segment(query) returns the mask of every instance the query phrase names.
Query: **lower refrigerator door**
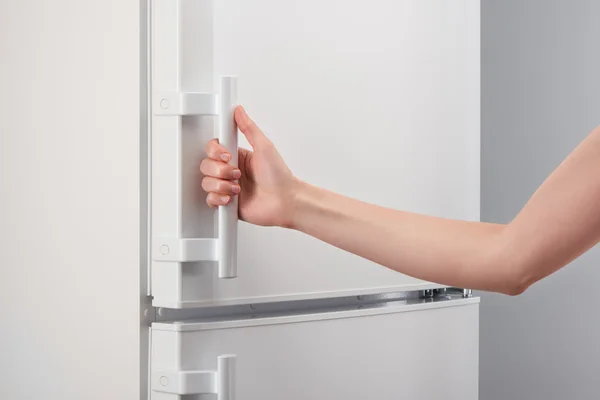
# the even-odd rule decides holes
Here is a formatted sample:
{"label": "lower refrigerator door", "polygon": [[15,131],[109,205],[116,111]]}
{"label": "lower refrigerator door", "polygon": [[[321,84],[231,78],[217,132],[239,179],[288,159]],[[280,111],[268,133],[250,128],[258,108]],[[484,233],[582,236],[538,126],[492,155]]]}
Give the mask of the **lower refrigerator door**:
{"label": "lower refrigerator door", "polygon": [[438,301],[413,300],[342,309],[332,311],[200,320],[152,324],[152,336],[150,390],[152,400],[194,400],[207,399],[230,400],[326,400],[334,399],[357,400],[373,399],[384,400],[442,398],[446,400],[474,400],[478,398],[478,340],[479,300],[475,298]]}

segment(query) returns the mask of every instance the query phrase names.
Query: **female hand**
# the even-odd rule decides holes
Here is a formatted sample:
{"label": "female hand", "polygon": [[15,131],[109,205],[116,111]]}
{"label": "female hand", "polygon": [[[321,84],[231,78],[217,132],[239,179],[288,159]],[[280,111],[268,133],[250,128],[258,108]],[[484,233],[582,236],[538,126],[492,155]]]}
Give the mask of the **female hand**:
{"label": "female hand", "polygon": [[299,182],[293,175],[272,143],[249,117],[242,106],[238,106],[234,114],[236,122],[240,130],[246,137],[254,151],[239,148],[239,169],[228,164],[232,157],[224,147],[219,144],[217,139],[211,140],[206,147],[207,158],[202,161],[200,170],[205,176],[202,182],[202,188],[208,193],[206,201],[210,207],[225,206],[230,202],[232,196],[239,195],[239,217],[243,220],[257,225],[289,227],[291,220],[291,215],[293,211],[293,201]]}

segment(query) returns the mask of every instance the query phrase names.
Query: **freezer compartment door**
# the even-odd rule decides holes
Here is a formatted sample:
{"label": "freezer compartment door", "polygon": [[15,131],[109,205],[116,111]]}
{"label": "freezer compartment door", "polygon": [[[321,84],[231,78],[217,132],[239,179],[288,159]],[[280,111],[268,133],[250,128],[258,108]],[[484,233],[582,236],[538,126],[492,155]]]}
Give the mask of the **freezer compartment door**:
{"label": "freezer compartment door", "polygon": [[[222,400],[329,400],[334,399],[357,400],[372,399],[385,400],[442,398],[448,400],[477,400],[478,394],[478,299],[455,300],[440,306],[426,303],[414,306],[393,305],[326,313],[232,320],[217,320],[201,322],[157,323],[152,327],[151,400],[196,400],[212,398]],[[216,397],[205,397],[211,393]]]}

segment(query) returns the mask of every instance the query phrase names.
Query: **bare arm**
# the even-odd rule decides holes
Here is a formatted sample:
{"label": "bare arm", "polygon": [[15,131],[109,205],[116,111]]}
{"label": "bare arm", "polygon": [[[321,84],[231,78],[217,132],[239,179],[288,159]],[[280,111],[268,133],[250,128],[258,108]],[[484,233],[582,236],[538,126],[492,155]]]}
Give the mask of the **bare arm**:
{"label": "bare arm", "polygon": [[600,238],[600,130],[597,130],[547,179],[516,218],[509,225],[500,225],[443,219],[387,209],[364,203],[304,184],[298,192],[292,227],[346,250],[408,275],[448,285],[516,294],[520,293],[533,283],[556,271],[597,243]]}
{"label": "bare arm", "polygon": [[[562,267],[600,241],[600,128],[593,132],[559,167],[538,190],[515,219],[509,225],[501,225],[444,219],[378,207],[311,186],[293,177],[270,142],[240,108],[236,112],[236,120],[254,148],[254,153],[242,151],[240,214],[242,218],[257,224],[283,226],[299,230],[333,245],[405,274],[446,285],[493,291],[509,294],[519,294],[532,284]],[[212,206],[226,204],[221,194],[235,195],[235,189],[229,187],[232,171],[220,159],[225,150],[214,141],[206,148],[211,159],[203,162],[202,171],[207,176],[202,186],[209,192],[208,203]]]}

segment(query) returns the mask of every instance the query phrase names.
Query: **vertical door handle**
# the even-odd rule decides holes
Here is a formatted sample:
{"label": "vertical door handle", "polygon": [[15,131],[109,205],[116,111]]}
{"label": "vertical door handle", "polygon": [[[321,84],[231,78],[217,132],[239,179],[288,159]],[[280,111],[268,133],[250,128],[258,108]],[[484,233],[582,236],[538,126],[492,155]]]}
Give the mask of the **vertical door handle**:
{"label": "vertical door handle", "polygon": [[[178,262],[216,261],[218,265],[218,277],[224,279],[237,277],[238,207],[238,196],[232,196],[229,204],[218,208],[217,214],[218,220],[218,228],[217,239],[207,238],[177,238],[160,236],[153,239],[153,259],[157,261]],[[221,76],[220,81],[220,93],[158,93],[155,97],[153,109],[155,115],[170,117],[177,117],[189,115],[209,115],[218,117],[218,136],[220,144],[224,146],[231,155],[230,165],[238,167],[238,134],[234,116],[234,112],[237,105],[237,78],[232,76]]]}
{"label": "vertical door handle", "polygon": [[218,400],[235,400],[235,379],[236,359],[236,355],[224,355],[218,357],[217,380],[218,378],[217,388]]}
{"label": "vertical door handle", "polygon": [[[218,269],[218,274],[219,278],[233,278],[237,277],[237,250],[238,196],[231,196],[231,200],[229,204],[218,208],[218,260],[219,264]],[[219,133],[219,141],[221,145],[225,147],[231,156],[230,164],[238,168],[238,136],[237,127],[234,117],[234,112],[237,105],[237,78],[226,76],[221,77],[220,92]]]}

